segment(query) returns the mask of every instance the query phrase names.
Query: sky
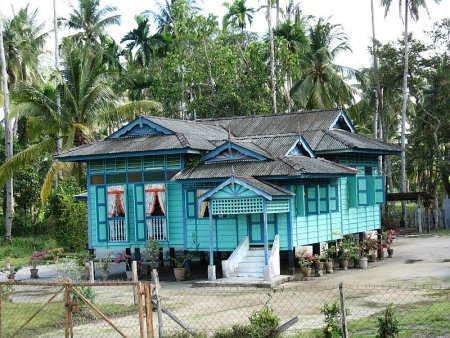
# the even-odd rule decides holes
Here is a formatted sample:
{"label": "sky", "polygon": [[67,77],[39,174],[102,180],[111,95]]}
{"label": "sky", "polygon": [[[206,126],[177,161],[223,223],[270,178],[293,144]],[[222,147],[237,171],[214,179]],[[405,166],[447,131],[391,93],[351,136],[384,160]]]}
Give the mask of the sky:
{"label": "sky", "polygon": [[[357,69],[370,66],[372,62],[367,48],[371,43],[372,34],[370,0],[300,0],[300,7],[304,15],[327,18],[334,24],[341,24],[349,37],[352,52],[343,52],[336,60],[338,64]],[[135,27],[134,16],[145,10],[157,10],[157,0],[101,0],[101,5],[109,4],[118,8],[118,12],[122,17],[122,22],[120,26],[114,26],[109,29],[109,33],[116,41],[120,41],[123,35]],[[376,35],[377,39],[384,43],[400,38],[403,30],[403,24],[398,12],[398,1],[393,1],[392,7],[386,18],[384,14],[384,10],[379,4],[381,0],[374,0]],[[427,0],[430,17],[425,10],[421,10],[419,23],[410,21],[410,27],[415,37],[424,39],[423,31],[430,28],[434,21],[450,16],[450,0],[443,0],[438,6],[433,0]],[[39,21],[46,21],[50,30],[52,26],[53,14],[52,0],[0,0],[0,9],[3,15],[11,18],[13,6],[16,10],[29,3],[31,9],[39,9]],[[223,5],[224,0],[197,0],[197,6],[203,9],[203,13],[212,13],[218,16],[220,21],[222,16],[226,13],[226,9]],[[265,11],[261,11],[255,14],[253,25],[248,29],[264,35],[267,31],[267,24],[265,18]],[[70,10],[70,5],[77,5],[76,0],[56,0],[58,16],[67,16]],[[262,0],[246,0],[249,7],[259,7],[267,2]],[[281,9],[286,7],[288,0],[281,0]],[[53,42],[49,40],[48,49],[53,48]]]}

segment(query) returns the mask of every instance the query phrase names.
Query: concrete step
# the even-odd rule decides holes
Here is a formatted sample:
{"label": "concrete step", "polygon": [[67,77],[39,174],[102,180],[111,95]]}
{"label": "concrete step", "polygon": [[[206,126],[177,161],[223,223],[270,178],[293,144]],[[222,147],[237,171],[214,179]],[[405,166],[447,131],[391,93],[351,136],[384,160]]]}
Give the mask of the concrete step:
{"label": "concrete step", "polygon": [[[256,257],[262,257],[260,256],[264,257],[264,250],[250,250],[248,251],[246,256],[249,257],[249,256]],[[270,256],[270,251],[269,254]]]}
{"label": "concrete step", "polygon": [[262,279],[264,277],[262,271],[261,273],[257,272],[249,273],[237,272],[233,272],[232,274],[231,272],[231,277],[239,277],[256,278],[260,278]]}
{"label": "concrete step", "polygon": [[235,271],[235,272],[242,273],[263,273],[264,269],[264,266],[258,267],[255,266],[251,267],[244,267],[238,266]]}
{"label": "concrete step", "polygon": [[264,261],[260,262],[249,262],[241,261],[238,265],[238,267],[247,268],[263,268],[265,266],[265,262]]}
{"label": "concrete step", "polygon": [[249,263],[253,262],[256,263],[260,262],[264,262],[264,255],[263,257],[257,256],[244,256],[240,262],[244,262]]}

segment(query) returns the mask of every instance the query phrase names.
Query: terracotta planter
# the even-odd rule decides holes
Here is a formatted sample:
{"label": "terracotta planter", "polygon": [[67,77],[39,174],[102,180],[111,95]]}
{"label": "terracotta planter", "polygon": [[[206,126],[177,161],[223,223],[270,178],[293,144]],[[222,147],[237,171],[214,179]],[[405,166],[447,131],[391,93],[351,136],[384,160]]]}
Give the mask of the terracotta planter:
{"label": "terracotta planter", "polygon": [[36,268],[30,268],[30,273],[31,279],[37,279],[39,278],[38,273],[38,269]]}
{"label": "terracotta planter", "polygon": [[343,270],[347,270],[348,268],[349,261],[346,259],[343,259],[339,260],[339,268]]}
{"label": "terracotta planter", "polygon": [[332,274],[333,272],[333,261],[326,261],[328,262],[324,262],[325,269],[327,274]]}
{"label": "terracotta planter", "polygon": [[378,260],[383,260],[385,259],[384,255],[384,253],[385,255],[384,250],[380,250],[378,251],[377,252]]}
{"label": "terracotta planter", "polygon": [[323,276],[323,270],[324,262],[317,262],[313,263],[315,264],[315,275],[316,277],[320,277]]}
{"label": "terracotta planter", "polygon": [[368,267],[368,258],[366,257],[361,257],[358,264],[360,269],[367,269]]}
{"label": "terracotta planter", "polygon": [[391,248],[387,249],[388,257],[388,258],[392,258],[393,257],[394,249]]}
{"label": "terracotta planter", "polygon": [[176,281],[181,281],[185,280],[185,268],[173,268]]}
{"label": "terracotta planter", "polygon": [[308,268],[302,268],[302,279],[303,281],[307,281],[310,280],[311,274],[312,269],[310,267]]}
{"label": "terracotta planter", "polygon": [[377,254],[373,253],[374,254],[369,254],[368,256],[369,262],[376,262],[377,260]]}

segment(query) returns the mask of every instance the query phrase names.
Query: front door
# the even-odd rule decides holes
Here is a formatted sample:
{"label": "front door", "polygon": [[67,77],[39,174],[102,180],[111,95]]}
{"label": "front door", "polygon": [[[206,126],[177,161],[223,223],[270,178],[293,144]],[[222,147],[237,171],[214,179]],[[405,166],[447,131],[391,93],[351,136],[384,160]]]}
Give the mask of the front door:
{"label": "front door", "polygon": [[[263,214],[258,214],[254,213],[256,214],[251,214],[247,215],[248,223],[248,232],[250,244],[264,244],[264,229]],[[278,231],[277,226],[277,214],[267,214],[268,238],[269,243],[273,242],[274,238]]]}

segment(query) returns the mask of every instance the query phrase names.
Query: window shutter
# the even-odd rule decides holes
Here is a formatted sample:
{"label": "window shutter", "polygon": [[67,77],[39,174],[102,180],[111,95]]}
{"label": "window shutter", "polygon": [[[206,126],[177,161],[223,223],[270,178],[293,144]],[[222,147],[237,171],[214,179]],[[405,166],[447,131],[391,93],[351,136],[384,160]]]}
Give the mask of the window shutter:
{"label": "window shutter", "polygon": [[296,191],[297,211],[297,216],[304,216],[305,214],[305,207],[304,194],[305,196],[304,186],[302,185],[297,185],[296,187]]}
{"label": "window shutter", "polygon": [[357,186],[356,182],[357,176],[347,177],[348,193],[349,208],[355,208],[358,206],[357,195]]}
{"label": "window shutter", "polygon": [[107,218],[106,191],[106,187],[102,186],[97,188],[96,192],[97,208],[97,222],[98,242],[106,242],[107,240],[108,229],[107,224]]}

